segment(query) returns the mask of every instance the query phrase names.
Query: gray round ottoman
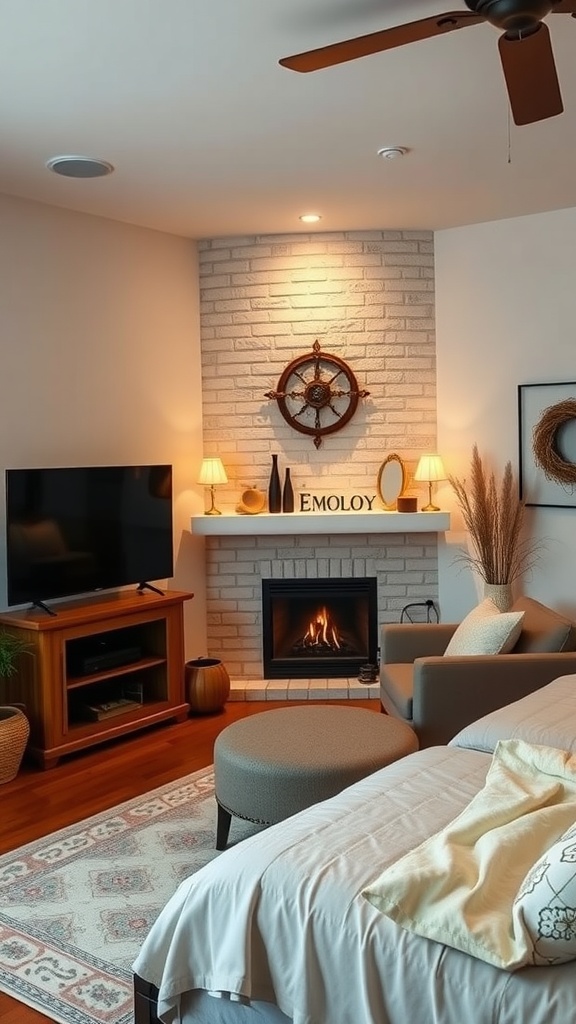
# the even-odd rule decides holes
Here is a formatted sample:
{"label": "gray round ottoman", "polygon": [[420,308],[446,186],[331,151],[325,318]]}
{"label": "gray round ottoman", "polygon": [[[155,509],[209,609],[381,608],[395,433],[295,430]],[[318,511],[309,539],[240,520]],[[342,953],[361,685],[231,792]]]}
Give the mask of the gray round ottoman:
{"label": "gray round ottoman", "polygon": [[261,712],[232,724],[224,729],[216,739],[214,749],[215,794],[218,807],[216,849],[223,850],[227,843],[232,815],[263,825],[276,823],[315,803],[331,797],[358,780],[418,749],[418,740],[413,730],[406,723],[376,711],[338,706],[299,706]]}

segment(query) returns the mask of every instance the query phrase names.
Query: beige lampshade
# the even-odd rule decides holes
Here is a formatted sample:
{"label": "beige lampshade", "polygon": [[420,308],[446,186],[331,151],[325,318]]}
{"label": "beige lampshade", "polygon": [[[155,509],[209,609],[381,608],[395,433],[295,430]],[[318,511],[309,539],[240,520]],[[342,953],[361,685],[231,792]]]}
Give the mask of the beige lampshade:
{"label": "beige lampshade", "polygon": [[221,460],[218,456],[203,459],[197,483],[209,486],[220,484],[224,484],[228,482],[227,475]]}
{"label": "beige lampshade", "polygon": [[435,453],[421,456],[413,479],[419,481],[424,481],[428,483],[429,492],[428,497],[428,504],[423,507],[422,511],[427,512],[439,511],[439,507],[432,502],[432,484],[437,481],[444,480],[447,478],[441,457]]}
{"label": "beige lampshade", "polygon": [[427,482],[445,480],[447,477],[441,457],[435,453],[421,456],[413,478],[418,481],[425,481]]}

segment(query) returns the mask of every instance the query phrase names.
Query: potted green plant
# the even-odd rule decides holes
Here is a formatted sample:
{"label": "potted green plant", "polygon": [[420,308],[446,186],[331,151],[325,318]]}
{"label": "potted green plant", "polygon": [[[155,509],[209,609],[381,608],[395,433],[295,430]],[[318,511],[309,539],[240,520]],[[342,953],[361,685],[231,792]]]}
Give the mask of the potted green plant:
{"label": "potted green plant", "polygon": [[484,581],[484,592],[504,611],[512,605],[512,584],[533,565],[536,559],[537,545],[525,536],[525,506],[514,478],[511,462],[507,462],[501,480],[497,481],[494,473],[486,469],[479,454],[477,445],[473,446],[470,481],[452,476],[448,477],[455,494],[472,546],[472,551],[464,552],[459,559],[470,566]]}
{"label": "potted green plant", "polygon": [[24,653],[29,653],[30,647],[27,641],[23,638],[4,630],[0,630],[0,679],[6,679],[15,675],[17,671],[20,656]]}
{"label": "potted green plant", "polygon": [[[20,704],[0,706],[0,784],[11,781],[17,775],[24,753],[30,730],[29,722]],[[30,646],[24,639],[5,630],[0,630],[0,680],[6,680],[16,675],[21,655],[30,651]]]}

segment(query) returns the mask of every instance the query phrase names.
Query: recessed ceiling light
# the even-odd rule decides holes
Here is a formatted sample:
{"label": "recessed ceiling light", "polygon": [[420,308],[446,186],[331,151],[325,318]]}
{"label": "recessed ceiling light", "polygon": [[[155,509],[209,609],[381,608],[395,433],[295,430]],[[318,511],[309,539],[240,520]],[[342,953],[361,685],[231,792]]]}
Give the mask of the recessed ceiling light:
{"label": "recessed ceiling light", "polygon": [[408,147],[396,146],[381,147],[377,152],[377,154],[384,159],[389,159],[389,160],[401,158],[409,152]]}
{"label": "recessed ceiling light", "polygon": [[305,223],[315,223],[321,220],[321,215],[312,213],[300,215],[299,219]]}
{"label": "recessed ceiling light", "polygon": [[46,163],[47,168],[57,174],[69,177],[85,179],[104,176],[113,172],[114,166],[106,160],[78,155],[61,155],[49,159]]}

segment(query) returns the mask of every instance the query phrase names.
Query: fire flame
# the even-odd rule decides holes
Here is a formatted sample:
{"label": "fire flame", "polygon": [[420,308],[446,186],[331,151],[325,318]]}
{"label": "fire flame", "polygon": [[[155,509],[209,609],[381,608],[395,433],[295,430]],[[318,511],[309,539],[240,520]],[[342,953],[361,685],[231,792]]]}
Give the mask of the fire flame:
{"label": "fire flame", "polygon": [[340,649],[341,645],[338,636],[337,629],[331,620],[328,611],[324,605],[314,616],[309,625],[308,630],[304,637],[303,641],[305,646],[319,646],[323,645]]}

